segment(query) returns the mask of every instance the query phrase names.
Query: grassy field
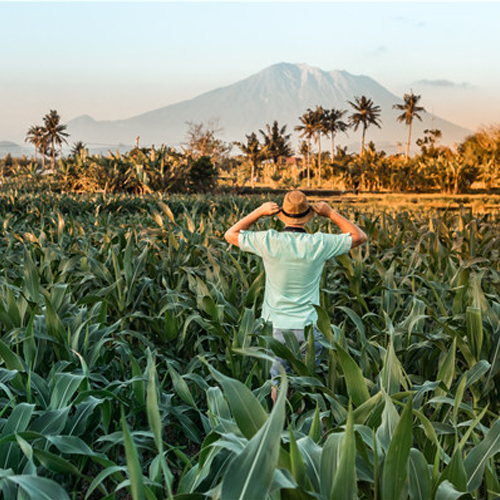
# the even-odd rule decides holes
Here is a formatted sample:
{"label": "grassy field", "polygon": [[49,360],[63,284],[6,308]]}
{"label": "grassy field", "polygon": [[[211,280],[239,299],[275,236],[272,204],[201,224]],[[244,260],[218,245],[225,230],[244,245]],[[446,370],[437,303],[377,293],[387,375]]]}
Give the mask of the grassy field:
{"label": "grassy field", "polygon": [[[500,299],[500,216],[497,197],[466,198],[360,196],[343,199],[339,209],[366,229],[370,244],[327,264],[322,283],[318,325],[324,336],[321,363],[316,367],[312,335],[302,352],[290,336],[284,346],[271,339],[270,328],[259,319],[264,277],[260,259],[228,246],[221,236],[228,227],[263,201],[263,197],[208,196],[130,196],[26,195],[0,194],[0,486],[3,499],[98,499],[261,500],[334,499],[393,500],[500,499]],[[268,370],[273,355],[289,360],[293,372],[282,376],[277,404],[272,408]],[[335,231],[327,221],[312,220],[311,230]],[[266,220],[256,227],[279,227],[279,221]]]}

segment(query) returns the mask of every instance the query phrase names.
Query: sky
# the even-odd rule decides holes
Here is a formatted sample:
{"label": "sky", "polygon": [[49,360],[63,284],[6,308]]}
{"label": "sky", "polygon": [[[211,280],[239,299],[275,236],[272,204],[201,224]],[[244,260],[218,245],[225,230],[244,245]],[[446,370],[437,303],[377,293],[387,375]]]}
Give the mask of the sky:
{"label": "sky", "polygon": [[500,123],[500,65],[497,60],[500,47],[500,2],[285,2],[43,2],[0,2],[0,139],[22,143],[29,127],[42,122],[43,115],[53,108],[58,111],[64,123],[80,115],[89,115],[100,121],[126,118],[197,96],[202,93],[238,81],[278,62],[305,63],[326,70],[339,69],[370,76],[399,97],[411,90],[422,95],[421,103],[428,111],[472,130],[484,125]]}

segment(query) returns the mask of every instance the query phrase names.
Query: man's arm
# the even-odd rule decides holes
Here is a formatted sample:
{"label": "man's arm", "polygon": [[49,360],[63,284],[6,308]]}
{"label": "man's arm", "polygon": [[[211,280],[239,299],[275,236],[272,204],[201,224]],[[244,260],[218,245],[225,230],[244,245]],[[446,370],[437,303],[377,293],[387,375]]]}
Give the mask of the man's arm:
{"label": "man's arm", "polygon": [[332,222],[336,224],[343,233],[350,233],[352,238],[352,248],[361,245],[367,241],[367,235],[355,224],[345,218],[333,209],[325,202],[320,202],[313,206],[314,211],[319,215],[329,218]]}
{"label": "man's arm", "polygon": [[231,245],[239,246],[239,237],[240,231],[248,230],[257,220],[264,216],[269,216],[277,214],[280,210],[280,208],[275,202],[266,202],[249,214],[240,220],[225,232],[225,238]]}

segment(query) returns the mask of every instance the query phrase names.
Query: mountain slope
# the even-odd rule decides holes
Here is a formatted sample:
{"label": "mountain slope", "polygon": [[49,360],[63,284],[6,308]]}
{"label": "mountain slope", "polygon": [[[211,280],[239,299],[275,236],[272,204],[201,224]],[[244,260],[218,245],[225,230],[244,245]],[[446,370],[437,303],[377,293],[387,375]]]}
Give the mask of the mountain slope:
{"label": "mountain slope", "polygon": [[[393,104],[403,101],[369,77],[353,75],[345,71],[326,71],[303,64],[278,63],[236,83],[207,92],[192,99],[151,111],[125,120],[109,121],[97,121],[88,116],[83,116],[70,121],[68,129],[73,139],[88,143],[133,144],[136,136],[140,136],[141,145],[159,144],[163,143],[178,147],[184,139],[189,122],[201,123],[216,120],[224,130],[223,140],[244,140],[245,135],[263,128],[274,120],[278,120],[280,124],[287,124],[290,133],[299,122],[298,118],[308,109],[320,105],[326,108],[352,109],[347,102],[357,96],[366,95],[382,108],[382,128],[370,127],[367,133],[367,141],[374,140],[378,147],[394,150],[398,141],[404,143],[407,133],[406,126],[396,122],[398,111],[392,109]],[[443,144],[462,140],[470,131],[427,113],[422,123],[415,120],[413,138],[419,137],[425,128],[440,128],[443,132]],[[359,132],[350,131],[348,136],[339,136],[339,142],[355,150],[359,144]]]}

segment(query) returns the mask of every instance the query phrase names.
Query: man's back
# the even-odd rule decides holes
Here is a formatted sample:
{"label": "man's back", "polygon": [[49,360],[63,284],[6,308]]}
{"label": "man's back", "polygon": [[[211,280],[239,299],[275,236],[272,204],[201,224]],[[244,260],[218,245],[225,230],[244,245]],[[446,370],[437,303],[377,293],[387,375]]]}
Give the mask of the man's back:
{"label": "man's back", "polygon": [[337,235],[320,233],[309,234],[305,232],[280,232],[271,230],[254,232],[248,231],[240,231],[239,245],[242,250],[251,252],[262,257],[266,273],[266,285],[262,316],[267,320],[272,321],[274,327],[284,329],[299,329],[316,321],[317,315],[313,305],[319,305],[319,287],[324,263],[332,257],[346,253],[351,249],[352,240],[349,233]]}

